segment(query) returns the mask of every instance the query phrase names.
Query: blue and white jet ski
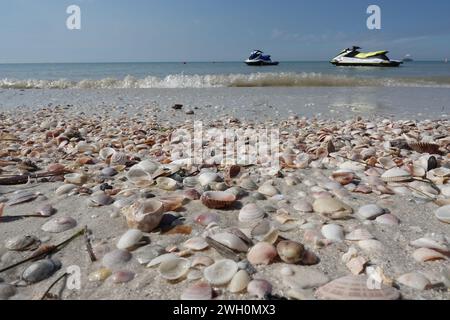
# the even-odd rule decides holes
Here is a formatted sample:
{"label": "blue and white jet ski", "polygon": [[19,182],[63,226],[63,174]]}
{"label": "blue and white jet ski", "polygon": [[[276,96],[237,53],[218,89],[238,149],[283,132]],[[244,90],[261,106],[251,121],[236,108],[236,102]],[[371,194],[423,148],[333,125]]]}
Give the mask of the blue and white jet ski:
{"label": "blue and white jet ski", "polygon": [[246,64],[250,66],[275,66],[279,64],[279,62],[272,61],[271,56],[269,55],[264,55],[262,51],[260,50],[254,50],[251,54],[249,58],[245,61]]}

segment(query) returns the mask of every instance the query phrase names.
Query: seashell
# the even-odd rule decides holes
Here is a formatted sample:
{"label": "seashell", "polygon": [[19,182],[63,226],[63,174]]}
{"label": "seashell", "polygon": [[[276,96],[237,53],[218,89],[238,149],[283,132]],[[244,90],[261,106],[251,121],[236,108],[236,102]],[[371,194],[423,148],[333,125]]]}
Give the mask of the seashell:
{"label": "seashell", "polygon": [[163,190],[170,191],[175,191],[178,187],[178,182],[170,178],[164,177],[160,177],[156,179],[156,181],[157,187]]}
{"label": "seashell", "polygon": [[225,260],[221,260],[216,262],[212,265],[204,269],[204,276],[207,281],[211,284],[216,286],[220,286],[228,284],[232,280],[234,276],[238,271],[238,267],[237,263],[231,260],[227,259]]}
{"label": "seashell", "polygon": [[147,266],[149,268],[153,267],[158,266],[163,262],[165,262],[171,260],[177,259],[179,258],[176,254],[172,253],[168,253],[159,256],[150,261]]}
{"label": "seashell", "polygon": [[54,163],[47,166],[47,171],[53,173],[62,172],[66,170],[66,167],[63,165],[58,163]]}
{"label": "seashell", "polygon": [[16,288],[12,285],[11,285],[4,283],[0,283],[0,301],[5,300],[7,300],[12,297],[16,294]]}
{"label": "seashell", "polygon": [[334,198],[319,198],[314,202],[313,207],[314,211],[320,214],[322,214],[333,219],[343,219],[348,217],[352,214],[353,210],[351,207],[340,201]]}
{"label": "seashell", "polygon": [[415,165],[411,165],[413,166],[408,167],[408,171],[410,172],[413,177],[421,177],[419,178],[425,177],[427,172],[426,169],[420,166]]}
{"label": "seashell", "polygon": [[211,287],[208,283],[201,281],[194,284],[189,287],[183,292],[181,296],[181,300],[188,301],[204,301],[211,300],[213,296],[213,291]]}
{"label": "seashell", "polygon": [[200,237],[194,237],[196,238],[192,238],[183,243],[183,246],[188,249],[196,251],[200,251],[205,250],[209,246],[205,239]]}
{"label": "seashell", "polygon": [[187,177],[183,179],[183,186],[190,188],[194,188],[199,182],[197,177]]}
{"label": "seashell", "polygon": [[209,212],[207,213],[203,213],[198,215],[194,217],[195,222],[203,226],[207,226],[211,224],[212,223],[217,223],[221,220],[220,219],[219,215]]}
{"label": "seashell", "polygon": [[143,237],[143,233],[139,230],[135,229],[131,229],[126,232],[126,233],[122,235],[117,244],[117,248],[123,250],[132,250],[136,248]]}
{"label": "seashell", "polygon": [[244,222],[256,222],[259,220],[263,219],[265,214],[264,211],[255,204],[251,203],[246,205],[240,210],[239,215],[239,221]]}
{"label": "seashell", "polygon": [[136,274],[130,271],[118,271],[114,273],[111,278],[113,283],[118,284],[127,283],[133,280]]}
{"label": "seashell", "polygon": [[195,189],[188,189],[183,192],[184,197],[190,200],[199,200],[201,198],[201,194]]}
{"label": "seashell", "polygon": [[399,291],[392,287],[377,283],[373,285],[365,275],[353,276],[346,276],[335,280],[319,288],[315,294],[318,299],[323,300],[397,300],[401,297]]}
{"label": "seashell", "polygon": [[304,213],[310,213],[314,211],[313,208],[313,207],[308,201],[304,200],[299,200],[301,201],[298,201],[294,204],[293,208],[298,211]]}
{"label": "seashell", "polygon": [[346,263],[347,268],[351,271],[353,275],[358,275],[364,272],[365,268],[366,265],[368,261],[363,257],[359,256],[352,258]]}
{"label": "seashell", "polygon": [[388,157],[385,157],[378,159],[378,161],[383,167],[383,168],[388,170],[397,167],[397,163],[396,162],[391,159],[393,158]]}
{"label": "seashell", "polygon": [[111,155],[110,160],[110,165],[114,166],[117,165],[126,165],[128,161],[128,157],[125,153],[119,152],[115,152]]}
{"label": "seashell", "polygon": [[79,186],[83,185],[84,184],[88,181],[88,175],[87,175],[84,173],[72,173],[70,174],[66,174],[64,177],[64,183],[69,184],[73,184]]}
{"label": "seashell", "polygon": [[445,239],[444,237],[438,238],[440,237],[435,237],[434,239],[431,237],[424,237],[411,242],[410,243],[411,246],[418,248],[426,248],[438,251],[442,253],[446,254],[450,253],[450,247],[448,243]]}
{"label": "seashell", "polygon": [[203,256],[204,255],[200,256],[195,256],[192,262],[192,267],[203,266],[209,266],[213,264],[214,262],[215,261],[211,258],[207,256]]}
{"label": "seashell", "polygon": [[63,216],[59,217],[49,221],[42,226],[41,229],[46,232],[53,233],[59,233],[67,231],[76,227],[77,223],[76,220],[70,217],[66,216]]}
{"label": "seashell", "polygon": [[276,249],[279,256],[283,261],[290,264],[294,264],[300,262],[303,258],[305,252],[305,248],[302,244],[292,241],[280,241],[277,246]]}
{"label": "seashell", "polygon": [[33,236],[29,235],[18,235],[5,241],[5,248],[12,251],[25,251],[34,250],[38,248],[40,244],[41,243],[39,239]]}
{"label": "seashell", "polygon": [[61,196],[69,193],[73,190],[77,188],[77,186],[73,184],[66,184],[56,189],[55,193],[56,195]]}
{"label": "seashell", "polygon": [[203,278],[203,272],[197,269],[192,269],[188,272],[187,276],[187,280],[190,281],[194,281],[199,280]]}
{"label": "seashell", "polygon": [[152,199],[144,201],[138,201],[129,207],[123,209],[129,227],[134,229],[138,229],[144,232],[150,232],[159,226],[163,216],[164,208],[163,203],[157,200]]}
{"label": "seashell", "polygon": [[117,199],[114,201],[113,206],[119,209],[123,209],[123,208],[131,206],[136,200],[136,198],[134,197],[126,197],[128,198],[123,198]]}
{"label": "seashell", "polygon": [[102,265],[107,268],[111,270],[115,270],[119,268],[129,261],[131,260],[132,256],[128,251],[119,249],[117,249],[112,251],[105,254],[102,259]]}
{"label": "seashell", "polygon": [[89,199],[89,204],[96,207],[107,206],[113,203],[114,201],[114,199],[103,191],[102,191],[92,195]]}
{"label": "seashell", "polygon": [[231,281],[228,287],[228,290],[232,293],[240,293],[247,289],[247,287],[251,279],[249,275],[246,270],[239,270],[234,276]]}
{"label": "seashell", "polygon": [[271,295],[272,291],[272,286],[268,281],[260,279],[256,279],[251,281],[250,281],[247,287],[247,291],[251,296],[255,296],[259,298],[260,299],[266,299],[267,296]]}
{"label": "seashell", "polygon": [[166,252],[164,248],[162,246],[156,245],[148,245],[143,247],[142,247],[133,252],[133,256],[135,257],[139,264],[143,265],[147,265],[148,263],[157,257],[160,256]]}
{"label": "seashell", "polygon": [[37,283],[48,278],[54,274],[58,270],[62,267],[60,261],[52,259],[47,259],[45,260],[41,260],[37,262],[33,263],[33,264],[26,268],[22,274],[21,278],[28,283],[32,284]]}
{"label": "seashell", "polygon": [[385,214],[376,218],[375,221],[380,224],[387,225],[395,226],[399,224],[400,222],[398,218],[391,214]]}
{"label": "seashell", "polygon": [[236,199],[236,196],[230,193],[226,192],[204,192],[201,198],[203,204],[207,207],[211,209],[223,209],[232,206]]}
{"label": "seashell", "polygon": [[332,179],[340,184],[344,186],[349,184],[352,183],[355,178],[355,176],[353,172],[343,171],[337,171],[339,172],[334,172],[332,175]]}
{"label": "seashell", "polygon": [[157,198],[163,203],[164,211],[166,212],[175,211],[182,207],[184,201],[184,197],[182,196],[163,196],[165,197],[161,197]]}
{"label": "seashell", "polygon": [[377,205],[375,204],[370,204],[360,207],[360,208],[357,213],[357,215],[363,219],[368,220],[372,220],[384,214],[385,210]]}
{"label": "seashell", "polygon": [[99,151],[99,155],[100,159],[105,161],[106,160],[112,156],[116,151],[112,148],[106,147],[107,148],[103,148]]}
{"label": "seashell", "polygon": [[149,160],[148,159],[140,162],[136,165],[134,167],[142,170],[150,174],[151,175],[155,173],[161,169],[162,168],[161,164],[155,161]]}
{"label": "seashell", "polygon": [[438,144],[423,142],[416,142],[412,143],[409,143],[409,147],[413,150],[419,153],[438,154],[440,154],[440,147]]}
{"label": "seashell", "polygon": [[439,221],[450,224],[450,205],[446,205],[436,210],[435,215]]}
{"label": "seashell", "polygon": [[411,272],[411,273],[404,274],[397,278],[398,283],[414,289],[422,291],[430,288],[431,286],[431,282],[423,275],[419,273],[415,272]]}
{"label": "seashell", "polygon": [[448,258],[447,257],[439,252],[436,251],[428,248],[420,248],[416,250],[415,250],[412,256],[418,262],[425,262],[439,260],[445,260]]}
{"label": "seashell", "polygon": [[159,266],[158,273],[165,279],[170,281],[174,281],[179,280],[187,275],[191,265],[189,260],[184,258],[178,258],[174,259],[171,259],[167,261],[162,262]]}
{"label": "seashell", "polygon": [[384,251],[384,247],[382,243],[380,241],[372,239],[368,239],[370,240],[362,240],[358,242],[358,246],[365,251],[369,253],[375,253]]}
{"label": "seashell", "polygon": [[247,255],[247,258],[249,262],[253,265],[268,265],[274,260],[277,255],[277,251],[274,246],[266,242],[260,242],[250,249]]}
{"label": "seashell", "polygon": [[280,193],[277,188],[275,188],[272,184],[268,183],[264,183],[261,187],[258,188],[258,192],[268,197],[272,197],[279,194]]}
{"label": "seashell", "polygon": [[118,172],[115,168],[111,167],[107,167],[101,170],[101,174],[106,177],[112,177],[118,174]]}
{"label": "seashell", "polygon": [[344,230],[341,226],[333,224],[327,224],[322,227],[321,232],[324,237],[329,240],[335,242],[342,242],[344,239]]}
{"label": "seashell", "polygon": [[248,251],[248,247],[246,243],[237,236],[234,234],[227,232],[222,232],[224,233],[219,233],[212,236],[211,238],[221,244],[233,250],[233,251],[242,252],[246,252]]}
{"label": "seashell", "polygon": [[306,250],[303,258],[301,263],[306,266],[310,266],[318,264],[320,261],[319,257],[313,252],[308,250]]}
{"label": "seashell", "polygon": [[365,229],[357,229],[353,231],[346,235],[345,239],[349,241],[357,241],[374,239],[373,235],[367,230]]}
{"label": "seashell", "polygon": [[218,174],[211,172],[204,172],[198,176],[198,180],[201,186],[205,187],[206,186],[214,182],[216,182],[220,180],[220,176]]}
{"label": "seashell", "polygon": [[88,281],[93,282],[102,282],[112,275],[112,271],[107,268],[102,268],[93,272],[88,275]]}
{"label": "seashell", "polygon": [[20,204],[32,201],[36,199],[39,195],[38,193],[33,193],[26,191],[19,190],[21,191],[14,192],[13,195],[6,204],[6,205],[10,206],[14,206]]}
{"label": "seashell", "polygon": [[127,172],[126,176],[128,180],[129,181],[136,186],[141,187],[147,187],[153,184],[153,179],[151,175],[147,172],[141,169],[134,166]]}
{"label": "seashell", "polygon": [[381,177],[381,179],[385,182],[407,182],[412,180],[412,178],[411,174],[407,171],[403,169],[399,168],[393,168],[391,169],[386,171]]}
{"label": "seashell", "polygon": [[36,212],[38,214],[44,217],[49,217],[55,214],[56,213],[56,209],[55,209],[49,204],[48,204],[39,208]]}
{"label": "seashell", "polygon": [[247,190],[253,191],[258,189],[258,187],[256,183],[250,178],[245,178],[240,181],[239,186],[244,189]]}
{"label": "seashell", "polygon": [[271,225],[269,220],[264,219],[264,220],[259,221],[254,224],[250,232],[250,234],[252,238],[256,238],[258,239],[265,236],[266,235],[272,230]]}

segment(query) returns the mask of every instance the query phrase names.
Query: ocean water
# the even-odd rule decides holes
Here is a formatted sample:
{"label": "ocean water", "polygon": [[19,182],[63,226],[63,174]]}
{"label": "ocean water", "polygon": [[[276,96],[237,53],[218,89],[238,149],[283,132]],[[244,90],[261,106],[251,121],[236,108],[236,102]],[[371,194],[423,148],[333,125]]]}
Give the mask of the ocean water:
{"label": "ocean water", "polygon": [[0,64],[0,89],[118,89],[157,88],[204,88],[227,87],[445,87],[450,87],[450,63],[438,62],[409,62],[398,68],[348,67],[336,67],[327,62],[282,62],[279,66],[267,67],[250,67],[241,62],[207,62],[201,63],[97,63],[49,64]]}

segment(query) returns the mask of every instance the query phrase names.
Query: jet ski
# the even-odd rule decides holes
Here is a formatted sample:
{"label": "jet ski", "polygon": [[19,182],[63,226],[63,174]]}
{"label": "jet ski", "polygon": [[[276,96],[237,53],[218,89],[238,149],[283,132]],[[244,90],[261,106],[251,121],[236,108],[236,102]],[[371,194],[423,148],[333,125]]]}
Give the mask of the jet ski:
{"label": "jet ski", "polygon": [[355,47],[345,49],[341,53],[331,60],[331,63],[337,66],[359,66],[382,67],[396,67],[400,66],[404,62],[395,60],[390,60],[387,56],[388,51],[379,51],[373,52],[363,53],[359,51],[360,47],[353,46]]}
{"label": "jet ski", "polygon": [[251,54],[249,58],[245,61],[246,64],[250,66],[275,66],[279,64],[279,62],[272,61],[271,56],[269,55],[264,55],[262,51],[260,50],[254,50]]}

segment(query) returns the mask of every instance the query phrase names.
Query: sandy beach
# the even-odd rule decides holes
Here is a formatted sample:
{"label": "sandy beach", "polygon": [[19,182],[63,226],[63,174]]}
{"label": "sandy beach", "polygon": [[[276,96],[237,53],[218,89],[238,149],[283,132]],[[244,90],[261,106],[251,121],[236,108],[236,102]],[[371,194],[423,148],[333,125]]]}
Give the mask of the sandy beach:
{"label": "sandy beach", "polygon": [[[59,282],[45,298],[76,299],[258,299],[283,298],[304,300],[337,298],[331,293],[337,285],[341,299],[449,299],[450,209],[450,146],[448,110],[448,90],[436,88],[269,88],[216,88],[212,89],[90,90],[0,90],[0,201],[4,206],[0,222],[0,270],[19,262],[45,246],[61,243],[86,226],[89,231],[88,242],[83,235],[39,258],[0,273],[0,299],[40,299],[52,283],[74,266],[79,270],[79,288],[70,288]],[[270,155],[279,162],[279,167],[266,167],[263,160],[247,165],[226,165],[207,159],[202,163],[186,163],[185,136],[178,134],[179,129],[194,133],[194,121],[202,121],[203,126],[217,131],[234,129],[236,141],[242,129],[276,129],[279,135],[278,149]],[[13,183],[17,176],[43,174],[25,184]],[[212,145],[212,137],[200,137],[200,146]],[[91,243],[96,262],[90,258],[86,243]],[[151,216],[157,219],[150,224],[141,222]],[[345,287],[357,286],[353,296]],[[374,280],[375,288],[366,285],[368,279]],[[22,215],[42,215],[38,217],[19,217]]]}

